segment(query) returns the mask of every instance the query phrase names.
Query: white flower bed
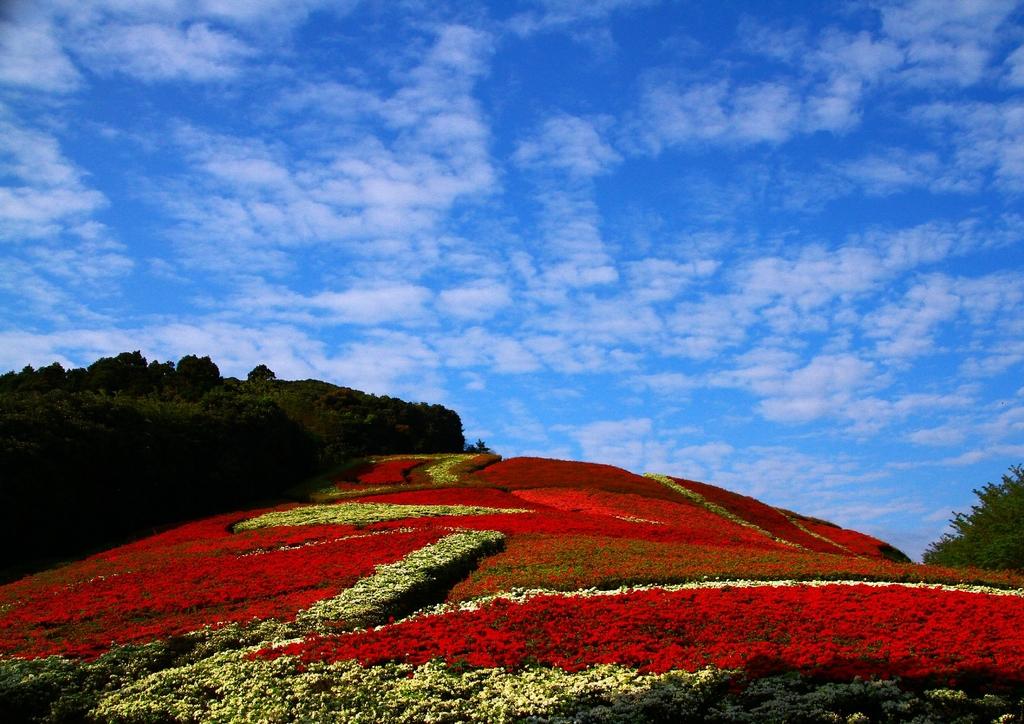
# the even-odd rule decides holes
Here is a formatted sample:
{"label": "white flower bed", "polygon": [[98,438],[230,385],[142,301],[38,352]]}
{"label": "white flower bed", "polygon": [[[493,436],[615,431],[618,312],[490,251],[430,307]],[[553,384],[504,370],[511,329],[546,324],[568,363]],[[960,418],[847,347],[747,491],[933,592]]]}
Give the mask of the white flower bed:
{"label": "white flower bed", "polygon": [[511,672],[496,668],[461,672],[433,662],[416,667],[395,664],[364,668],[353,662],[314,664],[300,668],[295,660],[285,656],[271,661],[248,659],[244,651],[221,654],[189,666],[162,671],[105,697],[93,712],[100,720],[147,721],[170,719],[181,721],[228,722],[246,721],[279,722],[291,721],[382,722],[645,721],[644,713],[660,709],[694,717],[723,690],[730,674],[715,669],[647,675],[620,666],[598,666],[575,674],[556,669],[533,669]]}
{"label": "white flower bed", "polygon": [[742,722],[788,721],[853,722],[888,721],[1013,721],[1021,703],[993,695],[975,697],[954,689],[934,689],[916,693],[902,690],[894,680],[818,684],[798,676],[771,677],[755,681],[741,693],[729,692],[730,681],[743,679],[739,673],[709,667],[695,672],[674,671],[648,675],[617,665],[599,665],[573,674],[556,668],[459,670],[434,661],[418,666],[388,664],[364,668],[350,661],[302,666],[292,657],[250,660],[244,652],[228,652],[185,667],[164,670],[105,696],[91,713],[95,719],[120,722],[185,721],[222,722],[347,722],[363,724],[402,724],[476,722],[503,724],[513,722],[549,723],[683,721]]}
{"label": "white flower bed", "polygon": [[377,566],[374,574],[361,580],[335,597],[319,601],[297,615],[296,622],[301,628],[317,630],[333,630],[340,621],[347,628],[368,627],[386,622],[389,617],[399,612],[401,606],[411,598],[427,595],[436,589],[439,579],[451,578],[466,572],[483,556],[500,549],[506,536],[496,531],[466,531],[450,534],[433,544],[414,551],[395,563]]}
{"label": "white flower bed", "polygon": [[531,512],[525,509],[511,509],[456,505],[411,505],[376,503],[340,503],[303,506],[287,510],[270,512],[238,523],[232,529],[236,532],[278,526],[288,526],[342,524],[362,526],[380,522],[410,518]]}
{"label": "white flower bed", "polygon": [[473,458],[477,454],[453,454],[445,457],[427,467],[426,472],[433,483],[440,485],[454,484],[459,482],[459,476],[453,471],[457,466],[462,463]]}

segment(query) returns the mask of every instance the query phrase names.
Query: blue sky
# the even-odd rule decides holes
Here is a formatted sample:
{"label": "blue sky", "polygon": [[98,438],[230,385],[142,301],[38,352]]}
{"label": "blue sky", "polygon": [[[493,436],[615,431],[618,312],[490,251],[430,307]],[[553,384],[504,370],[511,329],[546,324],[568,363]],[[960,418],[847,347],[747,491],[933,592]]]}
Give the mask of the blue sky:
{"label": "blue sky", "polygon": [[504,455],[532,454],[598,461],[701,479],[876,534],[917,556],[973,498],[970,491],[1024,460],[1024,204],[1024,6],[1016,2],[667,2],[616,0],[479,3],[283,0],[42,0],[3,4],[0,49],[0,368],[88,361],[134,348],[159,359],[209,353],[226,374],[242,375],[262,361],[284,378],[313,378],[457,408],[471,440],[481,436]]}

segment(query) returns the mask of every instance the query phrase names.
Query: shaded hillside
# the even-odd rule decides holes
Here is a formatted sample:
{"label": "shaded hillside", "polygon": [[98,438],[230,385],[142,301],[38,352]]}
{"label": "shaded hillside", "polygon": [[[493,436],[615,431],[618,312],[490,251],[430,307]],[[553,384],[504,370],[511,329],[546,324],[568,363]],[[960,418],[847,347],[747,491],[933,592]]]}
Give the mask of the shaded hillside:
{"label": "shaded hillside", "polygon": [[314,472],[353,456],[409,450],[420,452],[456,452],[464,447],[459,415],[444,407],[381,397],[319,381],[281,381],[262,364],[244,381],[223,377],[209,357],[186,356],[177,363],[148,361],[137,351],[101,359],[86,368],[65,370],[57,364],[0,376],[0,569],[61,556],[72,556],[158,526],[280,497],[283,491]]}
{"label": "shaded hillside", "polygon": [[695,721],[1010,721],[1024,701],[1024,578],[1020,574],[895,562],[883,542],[702,483],[655,474],[640,476],[614,466],[472,453],[441,455],[406,454],[363,458],[293,489],[307,500],[205,518],[0,588],[0,713],[17,720],[182,721]]}

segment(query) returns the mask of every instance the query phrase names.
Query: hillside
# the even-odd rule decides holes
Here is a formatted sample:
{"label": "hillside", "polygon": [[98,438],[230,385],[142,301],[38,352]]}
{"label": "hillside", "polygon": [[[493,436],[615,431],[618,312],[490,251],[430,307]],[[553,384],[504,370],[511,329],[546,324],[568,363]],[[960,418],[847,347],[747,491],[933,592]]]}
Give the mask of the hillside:
{"label": "hillside", "polygon": [[87,367],[66,370],[58,364],[0,375],[0,581],[31,568],[35,562],[72,557],[120,542],[166,525],[279,499],[285,490],[313,473],[355,456],[396,452],[460,452],[465,447],[460,417],[445,407],[378,396],[316,380],[281,381],[264,365],[257,366],[245,381],[223,376],[209,357],[185,356],[178,363],[150,361],[137,351],[97,360]]}
{"label": "hillside", "polygon": [[292,490],[305,501],[208,517],[0,588],[0,712],[5,720],[194,721],[262,720],[415,721],[608,721],[692,718],[723,721],[804,720],[850,721],[966,718],[984,722],[1019,712],[1024,683],[1024,576],[910,564],[884,542],[699,482],[658,475],[641,476],[607,465],[481,454],[407,455],[359,459]]}

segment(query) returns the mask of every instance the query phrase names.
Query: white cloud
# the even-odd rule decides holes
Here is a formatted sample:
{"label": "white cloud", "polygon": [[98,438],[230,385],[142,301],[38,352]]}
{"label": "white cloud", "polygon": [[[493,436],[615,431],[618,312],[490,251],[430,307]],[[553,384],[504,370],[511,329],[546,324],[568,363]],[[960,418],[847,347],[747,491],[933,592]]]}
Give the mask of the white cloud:
{"label": "white cloud", "polygon": [[910,288],[900,302],[881,306],[863,318],[864,333],[870,338],[876,339],[876,352],[884,358],[891,360],[901,360],[933,352],[936,327],[953,319],[959,314],[962,299],[954,292],[952,280],[944,275],[931,275]]}
{"label": "white cloud", "polygon": [[936,192],[966,193],[977,190],[979,178],[971,173],[963,174],[953,166],[945,164],[937,154],[931,151],[909,152],[900,148],[886,149],[885,154],[873,154],[841,164],[837,170],[844,176],[854,182],[869,196],[885,196],[916,188],[926,188]]}
{"label": "white cloud", "polygon": [[618,269],[605,244],[601,230],[602,220],[591,189],[586,187],[564,188],[544,181],[539,187],[537,194],[540,210],[537,226],[539,233],[537,257],[524,252],[517,254],[513,264],[528,286],[528,298],[550,305],[565,306],[575,291],[613,284],[619,280]]}
{"label": "white cloud", "polygon": [[883,32],[900,43],[906,52],[908,66],[901,74],[901,80],[917,85],[952,84],[963,86],[974,84],[983,78],[992,55],[993,39],[1001,25],[1013,11],[1016,4],[1013,0],[977,0],[965,3],[958,0],[913,0],[909,2],[886,2],[881,9]]}
{"label": "white cloud", "polygon": [[553,310],[549,313],[529,321],[525,326],[538,329],[578,343],[607,345],[621,343],[641,344],[654,342],[663,328],[663,323],[659,314],[652,307],[637,305],[627,298],[599,298],[587,295],[578,295],[572,302]]}
{"label": "white cloud", "polygon": [[667,259],[651,257],[637,261],[626,263],[627,279],[632,296],[641,303],[669,301],[676,298],[685,290],[697,281],[711,276],[720,268],[720,262],[712,259],[700,259],[682,262]]}
{"label": "white cloud", "polygon": [[58,86],[71,78],[65,49],[93,71],[107,74],[120,73],[148,82],[178,80],[197,82],[219,81],[234,78],[251,58],[274,48],[317,9],[343,16],[356,4],[355,0],[336,2],[324,0],[257,0],[241,3],[224,0],[94,0],[84,3],[67,0],[49,0],[33,8],[30,14],[38,22],[53,28],[50,37],[36,37],[31,52],[19,53],[23,62],[27,57],[39,58],[42,70],[41,79]]}
{"label": "white cloud", "polygon": [[310,305],[326,311],[337,321],[365,324],[377,324],[388,321],[410,320],[421,315],[423,306],[430,297],[430,290],[414,285],[402,284],[377,287],[358,288],[337,292],[320,292],[308,298]]}
{"label": "white cloud", "polygon": [[1005,65],[1007,66],[1006,81],[1010,86],[1017,87],[1024,87],[1024,44],[1010,54],[1005,61]]}
{"label": "white cloud", "polygon": [[610,371],[619,372],[636,369],[637,356],[610,344],[604,345],[593,343],[585,339],[572,339],[556,334],[535,334],[526,336],[523,340],[524,346],[542,362],[556,372],[572,375],[593,374]]}
{"label": "white cloud", "polygon": [[793,133],[798,124],[800,113],[799,102],[790,87],[781,83],[760,83],[755,85],[739,86],[734,89],[728,102],[731,107],[727,110],[715,109],[720,113],[724,113],[728,118],[728,127],[724,134],[740,141],[753,143],[762,142],[777,143],[787,140]]}
{"label": "white cloud", "polygon": [[883,273],[881,260],[870,249],[855,245],[846,245],[833,250],[814,245],[803,246],[795,257],[761,257],[746,264],[737,271],[737,285],[749,300],[762,300],[762,304],[777,299],[784,300],[784,304],[808,311],[822,306],[839,296],[867,291],[873,287]]}
{"label": "white cloud", "polygon": [[[224,22],[254,29],[264,33],[291,29],[307,19],[313,11],[330,12],[340,16],[347,14],[358,4],[359,0],[249,0],[245,2],[237,2],[233,0],[198,0],[194,3],[196,13],[203,17],[209,16]],[[155,4],[178,6],[187,10],[194,4],[187,0],[155,0]],[[120,0],[107,0],[112,4],[130,8],[134,3],[125,4]]]}
{"label": "white cloud", "polygon": [[863,437],[876,433],[896,423],[901,423],[914,415],[927,414],[929,421],[934,420],[935,416],[943,411],[968,409],[977,404],[977,399],[971,389],[959,389],[946,393],[939,394],[929,393],[915,393],[898,396],[891,400],[874,397],[866,397],[852,401],[843,409],[843,414],[851,423],[848,431]]}
{"label": "white cloud", "polygon": [[16,124],[13,119],[4,118],[0,127],[0,171],[15,177],[25,183],[43,186],[69,186],[80,182],[82,173],[62,155],[58,139],[52,135]]}
{"label": "white cloud", "polygon": [[129,25],[115,24],[105,25],[87,38],[77,49],[92,69],[106,73],[124,73],[146,81],[186,80],[199,82],[229,79],[240,72],[246,60],[257,52],[247,44],[230,33],[213,29],[207,23],[196,22],[184,28],[153,23]]}
{"label": "white cloud", "polygon": [[405,283],[384,283],[356,285],[344,290],[323,290],[308,294],[300,294],[287,289],[256,283],[243,286],[236,298],[231,301],[230,307],[248,318],[281,319],[319,324],[379,325],[384,323],[411,324],[422,322],[427,316],[426,306],[432,297],[430,290],[422,286]]}
{"label": "white cloud", "polygon": [[860,123],[865,94],[903,64],[904,52],[893,41],[864,32],[850,33],[828,28],[810,42],[801,28],[772,29],[749,20],[740,24],[740,47],[749,53],[783,62],[783,69],[768,72],[765,79],[755,82],[739,82],[725,75],[697,82],[676,82],[651,75],[642,89],[636,128],[643,144],[656,153],[666,146],[690,146],[700,144],[748,145],[783,143],[798,135],[824,131],[843,135]]}
{"label": "white cloud", "polygon": [[810,70],[823,71],[833,78],[846,78],[861,83],[877,83],[905,62],[905,53],[892,39],[874,36],[866,31],[849,33],[830,28],[823,32],[814,49],[803,61]]}
{"label": "white cloud", "polygon": [[942,425],[936,427],[916,429],[907,435],[907,439],[918,445],[939,446],[951,446],[961,443],[965,438],[965,433],[959,425]]}
{"label": "white cloud", "polygon": [[[889,87],[969,86],[982,82],[991,71],[992,52],[1016,3],[1008,0],[987,0],[965,4],[956,0],[914,0],[881,3],[881,31],[846,31],[829,25],[812,37],[801,27],[771,27],[749,19],[739,24],[739,50],[770,61],[760,81],[738,81],[729,64],[701,74],[701,80],[674,81],[662,75],[650,75],[643,86],[633,128],[641,146],[657,154],[665,147],[716,144],[739,146],[783,143],[798,135],[824,131],[843,135],[860,124],[868,94]],[[1009,84],[1017,83],[1019,52],[1007,58]]]}
{"label": "white cloud", "polygon": [[806,422],[822,416],[839,412],[861,388],[869,386],[875,371],[872,365],[852,355],[820,355],[801,368],[794,370],[784,379],[759,382],[754,385],[755,391],[767,396],[757,406],[766,419],[785,422]]}
{"label": "white cloud", "polygon": [[605,173],[622,160],[621,156],[601,138],[599,126],[607,126],[607,119],[598,119],[598,126],[586,119],[564,114],[547,119],[536,136],[520,143],[512,159],[518,164],[527,167],[564,171],[573,177],[586,178]]}
{"label": "white cloud", "polygon": [[1011,98],[1002,102],[938,102],[920,108],[916,116],[927,125],[945,132],[953,151],[953,159],[957,172],[963,175],[982,172],[990,173],[995,186],[1014,192],[1024,189],[1024,102]]}
{"label": "white cloud", "polygon": [[1001,441],[1019,436],[1024,432],[1024,406],[1009,406],[1001,405],[997,408],[998,412],[982,422],[978,426],[978,431],[989,439]]}
{"label": "white cloud", "polygon": [[475,367],[482,367],[491,372],[506,374],[526,373],[541,370],[541,362],[528,346],[514,336],[494,333],[476,325],[457,334],[442,336],[438,341],[439,348],[443,351],[445,364],[456,368]]}
{"label": "white cloud", "polygon": [[4,247],[4,260],[0,264],[0,285],[8,294],[10,320],[31,312],[51,321],[95,317],[88,307],[91,298],[110,296],[118,291],[116,281],[131,271],[134,265],[125,247],[111,238],[107,229],[92,217],[108,204],[105,195],[87,185],[85,173],[63,154],[59,141],[54,135],[24,126],[0,105],[0,178],[6,177],[7,185],[0,186],[0,242]]}
{"label": "white cloud", "polygon": [[959,372],[970,378],[980,378],[989,377],[1000,374],[1024,361],[1024,339],[1013,339],[1009,340],[1001,340],[996,347],[985,350],[983,354],[968,356],[960,365]]}
{"label": "white cloud", "polygon": [[512,300],[509,288],[506,284],[485,279],[465,285],[442,290],[438,296],[439,306],[449,315],[464,319],[481,320],[490,318],[500,310],[510,305]]}
{"label": "white cloud", "polygon": [[804,423],[823,417],[852,417],[851,407],[858,398],[883,386],[885,381],[874,364],[850,353],[820,354],[806,361],[791,351],[768,348],[759,348],[739,356],[733,369],[709,374],[708,381],[713,386],[748,390],[759,398],[757,410],[765,419],[788,423]]}
{"label": "white cloud", "polygon": [[[330,135],[336,125],[332,97],[317,98],[314,85],[305,87],[301,96],[287,95],[281,109],[299,115],[328,139],[313,149],[286,145],[279,139],[240,138],[182,127],[175,135],[193,163],[193,175],[177,182],[162,195],[163,201],[181,223],[175,232],[196,265],[230,270],[225,260],[233,256],[251,258],[255,268],[281,269],[276,249],[315,244],[393,239],[403,251],[421,234],[435,233],[443,215],[460,199],[483,196],[494,187],[496,176],[488,154],[488,129],[472,92],[475,79],[484,72],[492,43],[488,35],[463,26],[440,27],[434,45],[427,50],[417,65],[397,76],[401,86],[389,96],[377,95],[359,123],[348,125],[342,139]],[[236,254],[211,253],[207,243],[213,237],[237,247]]]}
{"label": "white cloud", "polygon": [[638,472],[643,472],[646,464],[648,439],[651,435],[653,428],[652,420],[648,418],[635,418],[613,421],[600,421],[569,429],[568,434],[578,443],[584,459],[591,461],[611,464]]}
{"label": "white cloud", "polygon": [[328,378],[345,385],[380,394],[403,394],[415,401],[442,402],[447,396],[442,379],[437,371],[441,363],[438,353],[423,339],[415,335],[385,334],[376,339],[351,344],[346,347],[340,355],[322,361],[322,367],[328,374]]}
{"label": "white cloud", "polygon": [[0,172],[14,178],[14,184],[0,188],[0,237],[10,240],[55,236],[78,224],[106,204],[106,198],[99,192],[84,185],[84,173],[68,160],[61,151],[58,139],[53,135],[21,125],[3,111],[0,106]]}
{"label": "white cloud", "polygon": [[966,451],[958,455],[935,460],[933,464],[947,466],[964,466],[973,465],[986,460],[998,459],[1003,460],[1024,460],[1024,445],[993,445]]}
{"label": "white cloud", "polygon": [[0,20],[0,83],[49,92],[68,92],[79,88],[82,82],[81,75],[63,49],[51,22],[45,17],[20,17],[10,20]]}
{"label": "white cloud", "polygon": [[537,8],[513,15],[507,22],[511,31],[524,37],[534,33],[554,30],[583,23],[603,22],[616,12],[634,9],[652,4],[656,0],[594,0],[584,3],[580,3],[573,0],[535,0],[532,4]]}
{"label": "white cloud", "polygon": [[649,390],[663,396],[684,394],[699,387],[701,383],[699,379],[679,372],[662,372],[656,373],[635,375],[629,378],[629,385]]}
{"label": "white cloud", "polygon": [[62,231],[69,219],[80,218],[106,205],[106,199],[101,193],[77,185],[69,188],[45,188],[24,186],[11,188],[0,188],[0,235],[8,239],[43,237],[56,235]]}
{"label": "white cloud", "polygon": [[782,83],[768,82],[746,85],[734,85],[726,81],[685,85],[668,82],[649,82],[642,94],[639,116],[640,135],[654,152],[665,146],[688,145],[705,143],[748,144],[783,142],[799,130],[802,111],[801,99],[791,87]]}
{"label": "white cloud", "polygon": [[686,301],[678,305],[674,311],[667,319],[667,324],[672,334],[664,343],[661,350],[664,354],[686,357],[697,360],[707,360],[727,349],[743,342],[747,337],[747,330],[756,320],[756,315],[740,294],[724,294],[716,296],[709,296],[698,301]]}
{"label": "white cloud", "polygon": [[952,338],[952,332],[956,329],[956,341],[960,347],[976,342],[986,349],[985,356],[991,356],[992,364],[997,364],[997,360],[1013,354],[1017,335],[1007,324],[1019,318],[1020,310],[1024,303],[1024,295],[1006,273],[999,272],[974,278],[932,274],[922,278],[911,286],[900,301],[879,306],[862,320],[865,336],[878,340],[875,352],[892,363],[937,351],[935,339],[940,333]]}
{"label": "white cloud", "polygon": [[227,158],[214,156],[205,160],[204,167],[211,175],[239,185],[265,186],[286,186],[290,180],[288,170],[271,160],[263,158]]}

